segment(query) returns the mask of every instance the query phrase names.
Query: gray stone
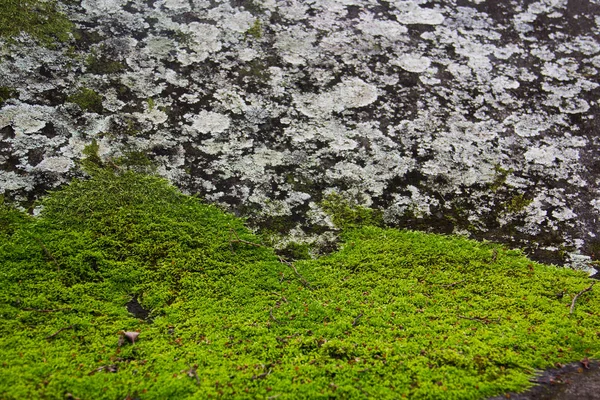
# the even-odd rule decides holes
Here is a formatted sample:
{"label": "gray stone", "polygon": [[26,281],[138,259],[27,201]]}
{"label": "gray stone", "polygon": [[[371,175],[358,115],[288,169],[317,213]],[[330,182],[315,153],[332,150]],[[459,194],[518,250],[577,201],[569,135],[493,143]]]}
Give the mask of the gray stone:
{"label": "gray stone", "polygon": [[[387,223],[394,226],[468,235],[521,247],[539,260],[589,267],[589,261],[600,249],[597,225],[600,212],[598,114],[600,51],[600,4],[592,0],[541,0],[537,2],[477,0],[426,1],[340,0],[282,1],[85,0],[65,6],[66,13],[86,35],[72,45],[49,50],[24,41],[18,47],[0,46],[0,85],[17,89],[20,95],[0,107],[0,191],[17,200],[32,199],[77,174],[74,161],[82,157],[83,146],[97,140],[102,158],[117,157],[129,151],[145,151],[158,165],[158,171],[183,189],[253,217],[257,224],[270,225],[275,217],[285,221],[287,239],[320,243],[330,226],[318,203],[326,193],[336,192],[361,205],[382,208]],[[103,96],[103,113],[85,112],[66,99],[80,88],[91,88]]]}

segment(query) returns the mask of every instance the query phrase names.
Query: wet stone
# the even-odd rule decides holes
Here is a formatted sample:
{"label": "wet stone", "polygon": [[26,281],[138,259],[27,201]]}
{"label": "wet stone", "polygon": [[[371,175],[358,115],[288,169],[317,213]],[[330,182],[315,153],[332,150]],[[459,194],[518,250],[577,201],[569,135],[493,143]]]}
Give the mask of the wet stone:
{"label": "wet stone", "polygon": [[479,1],[421,1],[383,2],[373,0],[293,2],[265,1],[125,1],[85,0],[64,6],[76,29],[70,42],[49,50],[24,39],[17,44],[0,43],[0,88],[5,88],[0,107],[3,164],[0,170],[0,192],[13,199],[34,197],[74,176],[85,146],[96,139],[102,159],[117,159],[131,153],[144,154],[157,165],[156,171],[181,188],[239,213],[249,211],[258,228],[271,229],[274,219],[288,241],[315,243],[334,227],[322,217],[321,199],[334,192],[361,205],[382,209],[385,224],[499,241],[521,248],[539,260],[582,267],[599,255],[597,219],[600,211],[598,113],[600,54],[600,8],[591,0],[517,2]]}

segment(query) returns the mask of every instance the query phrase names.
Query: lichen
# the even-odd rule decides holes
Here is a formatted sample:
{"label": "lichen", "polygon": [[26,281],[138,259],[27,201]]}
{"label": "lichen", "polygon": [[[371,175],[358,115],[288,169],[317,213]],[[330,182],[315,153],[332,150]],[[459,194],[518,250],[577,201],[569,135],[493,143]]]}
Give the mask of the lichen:
{"label": "lichen", "polygon": [[[328,230],[315,232],[311,215],[324,195],[334,191],[345,197],[364,196],[361,202],[382,209],[387,224],[433,231],[462,233],[481,239],[501,240],[537,255],[536,249],[565,247],[589,254],[588,246],[597,234],[597,208],[589,206],[600,198],[597,163],[598,73],[600,62],[598,3],[570,10],[566,2],[538,2],[525,6],[482,1],[450,2],[344,0],[293,1],[77,0],[55,4],[75,25],[74,41],[48,50],[21,35],[10,40],[17,45],[0,49],[0,85],[19,93],[3,103],[0,113],[2,161],[0,188],[10,198],[34,198],[71,178],[74,172],[66,158],[76,162],[85,143],[96,137],[105,156],[119,157],[130,151],[148,155],[157,165],[156,171],[189,193],[198,193],[235,211],[251,210],[267,224],[269,216],[292,221],[290,231],[307,234],[303,239],[317,242]],[[83,85],[102,96],[102,113],[90,112],[64,100]],[[507,212],[505,206],[521,193],[533,201],[515,213]],[[505,176],[496,166],[511,172]]]}

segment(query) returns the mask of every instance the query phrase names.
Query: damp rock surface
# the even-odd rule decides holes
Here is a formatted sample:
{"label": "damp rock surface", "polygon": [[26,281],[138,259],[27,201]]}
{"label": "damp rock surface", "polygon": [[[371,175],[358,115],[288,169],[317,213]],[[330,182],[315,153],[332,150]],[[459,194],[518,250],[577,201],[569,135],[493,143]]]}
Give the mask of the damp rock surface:
{"label": "damp rock surface", "polygon": [[16,43],[2,42],[0,49],[0,86],[5,94],[0,105],[0,189],[6,197],[21,201],[31,200],[74,177],[85,147],[96,140],[99,155],[106,160],[143,152],[158,166],[157,171],[184,190],[254,218],[258,226],[272,228],[276,218],[278,229],[298,241],[316,241],[330,225],[320,209],[323,197],[334,192],[359,205],[382,209],[385,222],[392,226],[466,235],[520,247],[539,260],[587,267],[600,249],[597,224],[600,209],[598,115],[600,52],[600,3],[590,0],[496,2],[491,0],[413,1],[342,0],[276,1],[83,0],[60,3],[60,8],[76,26],[71,41],[48,49],[23,36]]}

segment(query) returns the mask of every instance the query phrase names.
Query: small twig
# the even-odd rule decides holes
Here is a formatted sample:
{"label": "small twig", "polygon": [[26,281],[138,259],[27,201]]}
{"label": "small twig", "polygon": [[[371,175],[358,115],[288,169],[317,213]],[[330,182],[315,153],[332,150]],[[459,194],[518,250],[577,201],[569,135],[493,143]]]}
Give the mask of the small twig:
{"label": "small twig", "polygon": [[276,319],[273,315],[273,308],[271,308],[269,313],[270,317],[275,323],[279,324],[283,323],[282,322]]}
{"label": "small twig", "polygon": [[352,326],[356,326],[358,324],[359,320],[364,314],[362,311],[354,320],[352,324]]}
{"label": "small twig", "polygon": [[458,315],[458,318],[476,321],[481,323],[488,324],[492,323],[493,322],[499,323],[500,319],[498,318],[497,320],[491,321],[491,320],[487,318],[475,317],[469,317],[461,315]]}
{"label": "small twig", "polygon": [[466,279],[462,279],[464,280],[457,281],[449,284],[439,284],[439,286],[444,287],[453,287],[457,285],[466,281]]}
{"label": "small twig", "polygon": [[271,373],[271,369],[267,370],[269,371],[263,373],[259,375],[253,375],[251,379],[253,380],[262,379],[266,377]]}
{"label": "small twig", "polygon": [[187,374],[190,377],[196,378],[195,379],[198,385],[201,383],[199,378],[197,372],[198,365],[196,363],[192,368],[191,366]]}
{"label": "small twig", "polygon": [[281,262],[289,267],[293,270],[300,280],[303,285],[304,286],[312,290],[314,290],[314,289],[310,284],[297,270],[293,263],[290,262],[286,260],[282,257],[278,255],[280,262]]}
{"label": "small twig", "polygon": [[597,281],[595,281],[591,283],[591,285],[577,294],[575,295],[572,301],[570,309],[570,314],[573,314],[575,307],[576,300],[583,294],[592,290],[593,287],[596,282]]}
{"label": "small twig", "polygon": [[52,254],[48,249],[42,242],[40,239],[36,238],[34,238],[38,243],[41,247],[46,255],[46,256],[50,258],[52,262],[56,265],[57,269],[57,271],[60,271],[60,267],[57,261]]}
{"label": "small twig", "polygon": [[108,372],[115,373],[118,371],[118,366],[117,364],[113,364],[111,365],[107,365],[101,366],[92,371],[88,373],[88,376],[91,376],[98,372],[105,370]]}
{"label": "small twig", "polygon": [[45,339],[49,339],[53,338],[58,335],[62,331],[74,328],[74,325],[69,325],[71,326],[63,327],[61,328],[52,334],[46,337]]}
{"label": "small twig", "polygon": [[[242,243],[250,245],[257,247],[265,247],[264,245],[244,240],[240,239],[240,238],[233,228],[229,228],[230,232],[230,245],[233,243]],[[235,236],[236,240],[231,240],[232,236]]]}
{"label": "small twig", "polygon": [[56,309],[44,309],[26,308],[22,308],[22,310],[27,311],[43,312],[45,313],[54,312],[67,311],[71,311],[71,309],[70,308]]}

